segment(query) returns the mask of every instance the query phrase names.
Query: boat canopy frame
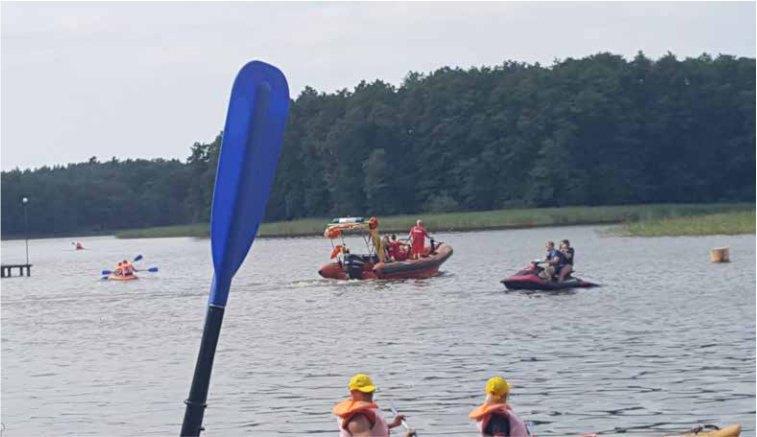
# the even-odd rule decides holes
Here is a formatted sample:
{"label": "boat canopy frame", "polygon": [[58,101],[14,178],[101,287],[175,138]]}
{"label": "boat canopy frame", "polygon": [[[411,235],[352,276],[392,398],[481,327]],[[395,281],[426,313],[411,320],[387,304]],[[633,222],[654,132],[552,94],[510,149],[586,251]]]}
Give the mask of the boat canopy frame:
{"label": "boat canopy frame", "polygon": [[[378,233],[378,220],[372,218],[369,220],[362,217],[349,217],[345,218],[335,218],[327,226],[323,235],[330,240],[333,254],[337,247],[345,248],[346,246],[344,239],[345,234],[356,234],[362,237],[368,251],[368,256],[378,255],[378,249],[373,241],[373,233]],[[334,245],[335,238],[341,240],[341,245]],[[343,254],[340,250],[338,255]]]}

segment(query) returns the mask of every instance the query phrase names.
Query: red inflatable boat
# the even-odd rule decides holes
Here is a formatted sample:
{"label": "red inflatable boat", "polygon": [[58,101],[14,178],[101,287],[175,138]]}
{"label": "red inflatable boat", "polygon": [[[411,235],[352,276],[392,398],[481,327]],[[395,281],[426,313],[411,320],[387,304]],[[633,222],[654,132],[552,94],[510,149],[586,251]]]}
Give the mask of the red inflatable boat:
{"label": "red inflatable boat", "polygon": [[[438,272],[441,265],[452,255],[453,251],[449,245],[431,240],[431,247],[426,247],[418,259],[390,260],[384,252],[384,247],[378,233],[378,221],[374,218],[367,221],[362,218],[343,218],[334,220],[326,229],[324,236],[331,239],[333,248],[331,258],[336,261],[325,265],[319,269],[319,273],[323,278],[340,279],[401,279],[424,278],[435,276]],[[368,250],[368,254],[353,254],[347,249],[342,235],[347,231],[362,233]],[[334,246],[333,240],[341,237],[341,244]]]}

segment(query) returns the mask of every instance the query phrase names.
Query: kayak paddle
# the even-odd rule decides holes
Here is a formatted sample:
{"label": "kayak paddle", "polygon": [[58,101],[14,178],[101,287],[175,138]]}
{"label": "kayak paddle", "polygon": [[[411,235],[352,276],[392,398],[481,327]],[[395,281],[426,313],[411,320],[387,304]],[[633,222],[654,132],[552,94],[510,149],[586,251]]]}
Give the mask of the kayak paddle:
{"label": "kayak paddle", "polygon": [[140,254],[138,255],[134,258],[133,262],[136,262],[142,259],[144,257]]}
{"label": "kayak paddle", "polygon": [[211,242],[214,271],[201,343],[181,430],[181,436],[198,436],[203,429],[202,424],[215,352],[232,279],[245,258],[253,242],[264,214],[279,157],[290,102],[287,82],[283,74],[276,68],[263,62],[254,61],[245,65],[238,74],[233,84],[220,151],[211,211]]}
{"label": "kayak paddle", "polygon": [[[397,410],[393,400],[391,401],[390,402],[391,406],[391,410],[395,417],[399,414]],[[410,429],[405,420],[402,420],[401,422],[406,431],[409,431]]]}

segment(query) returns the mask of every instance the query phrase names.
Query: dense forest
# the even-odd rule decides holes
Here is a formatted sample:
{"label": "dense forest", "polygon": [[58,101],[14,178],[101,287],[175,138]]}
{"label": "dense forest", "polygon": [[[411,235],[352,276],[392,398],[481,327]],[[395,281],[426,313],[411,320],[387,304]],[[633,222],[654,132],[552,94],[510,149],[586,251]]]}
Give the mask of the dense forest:
{"label": "dense forest", "polygon": [[[479,210],[529,206],[595,205],[682,202],[755,201],[755,59],[705,55],[679,60],[671,53],[655,61],[640,53],[631,60],[605,52],[584,58],[556,61],[550,66],[509,61],[495,67],[464,69],[443,68],[428,74],[410,73],[398,88],[379,80],[329,94],[306,88],[292,103],[283,149],[267,212],[267,220],[286,220],[304,217]],[[23,234],[24,218],[20,197],[29,196],[29,233],[43,235],[101,232],[118,229],[204,222],[208,220],[217,158],[222,135],[207,144],[195,143],[186,162],[175,160],[113,160],[101,162],[94,157],[89,162],[2,173],[2,236]]]}

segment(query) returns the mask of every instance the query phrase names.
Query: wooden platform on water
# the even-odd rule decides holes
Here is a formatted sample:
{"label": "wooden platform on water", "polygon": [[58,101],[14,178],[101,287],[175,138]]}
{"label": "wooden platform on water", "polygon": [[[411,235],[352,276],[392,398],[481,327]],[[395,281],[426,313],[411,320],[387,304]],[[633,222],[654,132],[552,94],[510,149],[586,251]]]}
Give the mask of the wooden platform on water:
{"label": "wooden platform on water", "polygon": [[29,277],[31,273],[31,268],[32,264],[10,264],[6,265],[0,265],[0,277],[4,278],[13,276],[12,273],[13,269],[18,269],[19,276],[24,276],[24,271],[27,277]]}

